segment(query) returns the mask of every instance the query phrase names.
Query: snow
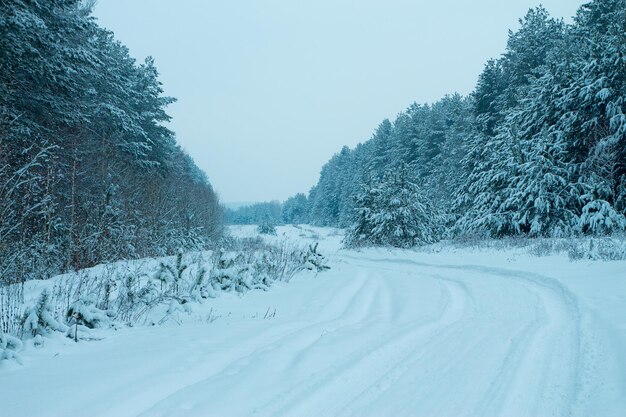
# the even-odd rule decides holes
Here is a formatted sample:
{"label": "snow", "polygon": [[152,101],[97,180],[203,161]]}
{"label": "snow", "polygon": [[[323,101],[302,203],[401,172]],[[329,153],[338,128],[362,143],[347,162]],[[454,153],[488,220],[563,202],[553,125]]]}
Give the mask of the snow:
{"label": "snow", "polygon": [[[27,348],[20,354],[24,365],[0,360],[0,414],[10,416],[330,416],[405,416],[567,416],[623,416],[626,409],[626,262],[570,262],[565,256],[533,257],[523,250],[463,249],[441,246],[431,251],[369,249],[358,251],[340,250],[341,233],[335,229],[279,227],[277,235],[265,239],[320,240],[320,251],[329,257],[331,270],[317,274],[305,271],[287,283],[277,283],[268,291],[252,291],[241,297],[226,293],[189,313],[181,312],[181,324],[171,321],[159,326],[99,330],[103,340],[76,343],[62,336],[44,339],[43,348]],[[238,236],[255,236],[255,226],[244,226],[234,229]]]}

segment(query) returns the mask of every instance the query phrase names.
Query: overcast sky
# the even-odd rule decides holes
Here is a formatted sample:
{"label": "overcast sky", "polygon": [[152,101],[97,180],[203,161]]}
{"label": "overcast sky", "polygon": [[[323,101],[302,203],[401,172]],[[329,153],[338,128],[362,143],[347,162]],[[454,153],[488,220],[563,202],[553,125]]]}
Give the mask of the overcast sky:
{"label": "overcast sky", "polygon": [[[110,29],[138,60],[152,54],[156,61],[166,93],[179,99],[169,110],[178,141],[207,175],[224,202],[282,200],[298,192],[307,192],[316,182],[322,165],[344,145],[352,146],[369,138],[383,118],[392,118],[413,102],[431,102],[448,93],[470,93],[487,58],[496,57],[504,51],[508,29],[515,29],[519,18],[539,3],[532,0],[382,0],[374,1],[312,0],[308,1],[284,0],[215,1],[211,0],[99,0],[94,12],[101,25]],[[553,16],[571,19],[582,0],[544,0],[543,4]]]}

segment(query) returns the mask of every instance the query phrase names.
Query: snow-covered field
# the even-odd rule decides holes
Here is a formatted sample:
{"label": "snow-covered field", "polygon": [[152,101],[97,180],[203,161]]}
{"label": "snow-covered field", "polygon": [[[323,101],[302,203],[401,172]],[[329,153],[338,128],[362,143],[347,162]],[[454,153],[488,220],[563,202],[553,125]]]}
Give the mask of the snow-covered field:
{"label": "snow-covered field", "polygon": [[[209,302],[181,323],[103,331],[104,340],[75,343],[61,336],[46,340],[44,347],[23,352],[23,365],[4,361],[0,366],[0,416],[278,416],[385,415],[396,416],[626,416],[626,262],[570,262],[565,256],[533,257],[520,250],[445,249],[436,253],[374,249],[359,251],[340,250],[340,233],[331,229],[279,227],[279,234],[302,240],[320,239],[320,251],[329,257],[332,270],[318,274],[302,273],[288,283],[277,283],[269,292],[253,291],[242,297],[227,294]],[[235,230],[238,235],[255,235],[254,227],[242,227]]]}

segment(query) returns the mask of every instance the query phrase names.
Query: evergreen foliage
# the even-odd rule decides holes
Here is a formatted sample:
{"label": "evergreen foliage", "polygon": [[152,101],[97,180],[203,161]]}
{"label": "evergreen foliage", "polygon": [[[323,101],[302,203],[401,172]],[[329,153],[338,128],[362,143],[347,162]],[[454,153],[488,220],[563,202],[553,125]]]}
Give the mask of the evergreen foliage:
{"label": "evergreen foliage", "polygon": [[164,95],[153,58],[137,63],[130,55],[126,47],[114,39],[113,33],[97,25],[87,2],[79,0],[37,1],[9,0],[0,2],[0,284],[48,277],[63,271],[78,269],[113,260],[172,254],[180,247],[191,249],[206,246],[220,237],[222,230],[222,212],[216,195],[206,177],[176,143],[174,135],[165,125],[170,118],[164,109],[175,100]]}
{"label": "evergreen foliage", "polygon": [[226,219],[229,224],[255,224],[259,225],[263,222],[270,222],[277,225],[282,223],[282,205],[277,201],[273,201],[269,202],[264,202],[240,207],[236,209],[226,209]]}
{"label": "evergreen foliage", "polygon": [[246,274],[248,270],[248,266],[243,266],[241,260],[243,254],[236,254],[228,253],[224,251],[220,251],[217,255],[215,267],[210,276],[210,281],[214,290],[218,292],[224,291],[233,292],[244,293],[252,288]]}
{"label": "evergreen foliage", "polygon": [[115,315],[114,311],[99,309],[96,305],[96,298],[92,295],[88,295],[80,298],[70,305],[66,313],[66,318],[69,325],[67,332],[67,336],[71,338],[77,343],[79,339],[90,338],[89,329],[92,329],[105,326],[110,324]]}
{"label": "evergreen foliage", "polygon": [[308,203],[307,197],[304,193],[299,193],[287,199],[282,205],[281,215],[283,223],[288,224],[305,224],[309,222]]}
{"label": "evergreen foliage", "polygon": [[19,363],[21,363],[21,359],[19,355],[19,351],[23,348],[23,343],[17,338],[8,334],[0,332],[0,360],[15,360]]}
{"label": "evergreen foliage", "polygon": [[166,262],[161,262],[158,270],[156,274],[156,278],[161,284],[161,290],[165,286],[170,286],[166,290],[167,293],[177,296],[180,294],[180,284],[184,281],[183,276],[184,272],[188,269],[188,265],[185,263],[183,255],[183,250],[179,249],[173,265]]}
{"label": "evergreen foliage", "polygon": [[352,247],[373,245],[378,246],[390,246],[406,248],[421,244],[432,243],[440,239],[442,219],[438,216],[420,188],[408,178],[408,168],[402,164],[395,172],[387,172],[379,183],[367,185],[363,191],[355,196],[355,213],[352,227],[348,229],[345,241],[346,245]]}
{"label": "evergreen foliage", "polygon": [[[521,21],[519,29],[510,32],[505,54],[487,62],[474,90],[468,97],[452,95],[432,104],[412,104],[393,121],[384,120],[369,140],[351,149],[345,147],[322,168],[319,180],[309,193],[306,210],[310,223],[323,226],[350,227],[347,242],[351,244],[398,244],[372,233],[390,228],[372,225],[376,201],[383,201],[384,190],[392,186],[387,172],[406,164],[409,176],[416,179],[421,186],[419,202],[428,201],[446,231],[445,236],[464,236],[501,237],[505,236],[554,237],[585,235],[604,235],[622,232],[626,225],[626,0],[595,0],[580,7],[572,25],[552,18],[543,7],[531,9]],[[413,210],[408,199],[402,209]],[[394,206],[388,205],[389,217]]]}
{"label": "evergreen foliage", "polygon": [[331,268],[327,265],[327,261],[324,255],[318,252],[318,242],[309,245],[304,255],[304,268],[308,270],[318,272],[322,272]]}
{"label": "evergreen foliage", "polygon": [[66,326],[55,318],[55,314],[50,298],[50,294],[48,290],[44,289],[33,307],[27,308],[23,316],[22,323],[23,331],[29,333],[34,337],[38,335],[41,336],[46,336],[52,331],[58,331],[63,332],[67,330]]}
{"label": "evergreen foliage", "polygon": [[257,229],[260,234],[272,235],[276,235],[277,233],[275,225],[271,220],[269,217],[265,217],[258,226]]}

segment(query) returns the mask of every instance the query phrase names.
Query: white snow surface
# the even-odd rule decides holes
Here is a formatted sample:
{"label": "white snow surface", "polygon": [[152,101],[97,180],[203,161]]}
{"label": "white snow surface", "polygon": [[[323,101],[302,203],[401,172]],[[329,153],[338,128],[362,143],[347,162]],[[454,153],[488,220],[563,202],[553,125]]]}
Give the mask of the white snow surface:
{"label": "white snow surface", "polygon": [[[278,234],[309,242],[319,238],[321,252],[328,256],[332,270],[315,275],[307,272],[298,275],[289,283],[277,283],[269,292],[253,291],[242,297],[227,294],[204,304],[179,323],[101,331],[102,340],[76,343],[61,336],[46,339],[44,347],[22,352],[23,365],[7,361],[0,362],[0,416],[484,416],[626,416],[626,262],[571,262],[564,256],[534,257],[521,250],[489,250],[444,248],[436,252],[377,249],[354,251],[340,249],[341,233],[334,229],[281,227]],[[255,226],[234,228],[239,236],[254,236]]]}

